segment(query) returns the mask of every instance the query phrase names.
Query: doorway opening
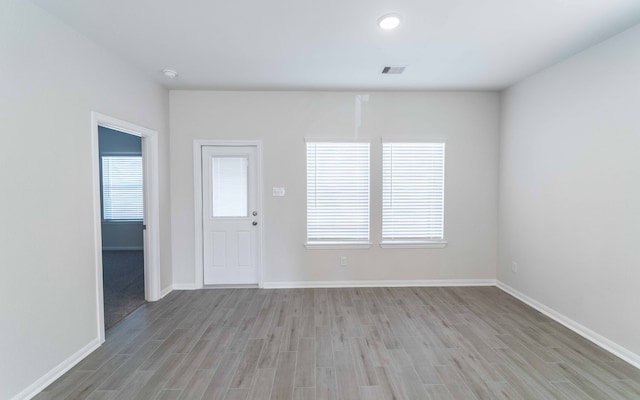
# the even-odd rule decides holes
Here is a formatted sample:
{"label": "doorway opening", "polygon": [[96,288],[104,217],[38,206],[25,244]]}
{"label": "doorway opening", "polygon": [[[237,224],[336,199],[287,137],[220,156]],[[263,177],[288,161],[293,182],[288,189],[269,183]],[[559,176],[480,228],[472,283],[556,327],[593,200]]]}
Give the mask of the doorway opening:
{"label": "doorway opening", "polygon": [[159,246],[158,140],[157,132],[123,121],[97,113],[92,113],[92,136],[94,180],[94,205],[96,265],[96,299],[98,335],[101,343],[105,341],[105,330],[112,326],[146,301],[157,301],[160,297]]}
{"label": "doorway opening", "polygon": [[144,183],[142,145],[142,137],[99,126],[98,129],[100,166],[102,251],[104,322],[106,331],[146,302],[144,284]]}

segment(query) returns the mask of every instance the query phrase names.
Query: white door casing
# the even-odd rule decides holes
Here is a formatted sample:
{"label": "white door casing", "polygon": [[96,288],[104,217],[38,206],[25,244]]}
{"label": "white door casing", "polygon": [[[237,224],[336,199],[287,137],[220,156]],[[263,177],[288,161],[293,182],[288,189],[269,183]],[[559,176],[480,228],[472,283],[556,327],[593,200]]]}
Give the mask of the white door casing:
{"label": "white door casing", "polygon": [[260,240],[258,196],[258,166],[257,147],[253,145],[223,146],[202,146],[202,207],[203,281],[204,285],[222,285],[255,284],[259,283],[259,256]]}
{"label": "white door casing", "polygon": [[98,127],[100,126],[142,137],[142,148],[144,167],[144,208],[146,229],[144,233],[145,274],[145,297],[147,301],[158,301],[161,297],[160,266],[160,239],[159,222],[160,218],[159,203],[158,132],[112,117],[95,112],[91,112],[91,124],[93,179],[94,240],[95,256],[97,326],[99,343],[105,342],[104,310],[102,265],[101,198],[99,164],[100,164],[99,151]]}

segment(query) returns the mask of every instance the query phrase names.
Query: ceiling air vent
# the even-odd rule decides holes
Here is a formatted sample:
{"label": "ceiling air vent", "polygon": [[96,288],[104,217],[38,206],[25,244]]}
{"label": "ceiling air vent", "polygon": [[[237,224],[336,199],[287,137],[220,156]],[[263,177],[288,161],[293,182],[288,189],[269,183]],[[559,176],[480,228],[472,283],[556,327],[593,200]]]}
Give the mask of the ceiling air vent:
{"label": "ceiling air vent", "polygon": [[384,74],[402,74],[407,67],[408,66],[384,66],[382,69],[381,73]]}

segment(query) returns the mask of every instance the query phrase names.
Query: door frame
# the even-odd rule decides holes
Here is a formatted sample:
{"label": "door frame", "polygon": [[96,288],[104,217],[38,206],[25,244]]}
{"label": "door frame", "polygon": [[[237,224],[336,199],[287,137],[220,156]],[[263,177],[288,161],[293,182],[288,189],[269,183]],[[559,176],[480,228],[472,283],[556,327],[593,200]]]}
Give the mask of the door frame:
{"label": "door frame", "polygon": [[98,126],[137,136],[142,138],[143,175],[144,183],[144,222],[146,226],[144,233],[144,250],[145,300],[150,301],[158,301],[161,296],[160,279],[159,190],[158,143],[158,132],[138,125],[92,111],[91,115],[93,183],[94,235],[96,283],[96,305],[98,317],[97,326],[100,343],[105,342],[103,282],[102,245],[102,225],[101,202],[99,145]]}
{"label": "door frame", "polygon": [[229,147],[242,146],[256,146],[256,165],[257,175],[256,179],[257,185],[256,191],[257,197],[256,201],[258,229],[258,241],[259,241],[257,262],[258,284],[258,288],[263,288],[264,276],[263,249],[264,244],[263,235],[263,198],[262,189],[263,185],[262,178],[262,140],[199,140],[195,139],[193,143],[194,195],[195,256],[194,285],[195,290],[204,288],[204,265],[203,230],[203,205],[202,198],[203,194],[202,175],[202,148],[205,146],[225,146]]}

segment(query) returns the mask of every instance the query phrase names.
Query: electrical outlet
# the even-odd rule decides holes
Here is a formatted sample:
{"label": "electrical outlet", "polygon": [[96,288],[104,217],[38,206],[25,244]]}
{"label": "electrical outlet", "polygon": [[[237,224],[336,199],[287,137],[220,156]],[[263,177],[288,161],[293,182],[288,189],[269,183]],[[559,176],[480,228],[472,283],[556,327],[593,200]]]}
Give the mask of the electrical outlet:
{"label": "electrical outlet", "polygon": [[343,267],[347,266],[347,257],[345,256],[341,256],[340,259],[340,266],[344,266]]}
{"label": "electrical outlet", "polygon": [[518,271],[518,263],[514,261],[513,260],[511,268],[512,272],[517,273]]}

